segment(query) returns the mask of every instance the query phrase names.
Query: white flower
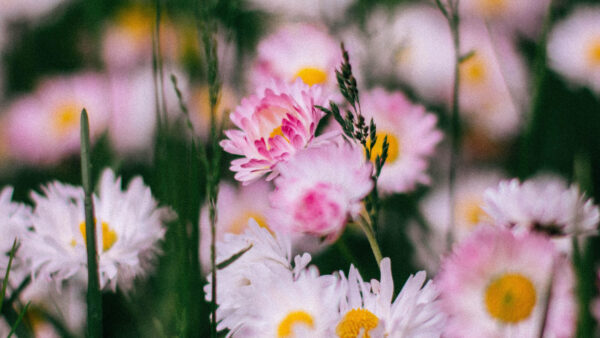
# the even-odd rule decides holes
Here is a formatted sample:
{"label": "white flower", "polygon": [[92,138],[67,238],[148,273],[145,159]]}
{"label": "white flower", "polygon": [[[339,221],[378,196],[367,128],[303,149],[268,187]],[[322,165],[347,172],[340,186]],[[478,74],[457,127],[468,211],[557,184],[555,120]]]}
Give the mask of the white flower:
{"label": "white flower", "polygon": [[496,224],[520,231],[536,231],[544,233],[555,238],[577,235],[592,234],[596,232],[600,218],[600,212],[592,199],[588,199],[581,193],[576,185],[567,186],[566,182],[561,178],[556,176],[539,176],[521,183],[516,179],[501,182],[497,188],[486,191],[484,209],[491,217]]}
{"label": "white flower", "polygon": [[[130,182],[126,190],[122,192],[120,178],[116,179],[112,171],[106,170],[101,176],[98,195],[94,195],[98,260],[101,288],[109,287],[115,291],[117,283],[122,290],[130,289],[134,279],[147,273],[150,263],[159,250],[157,244],[163,238],[165,231],[163,223],[173,217],[167,208],[158,208],[149,188],[145,186],[141,178],[137,177]],[[87,264],[85,238],[85,225],[83,192],[81,188],[54,182],[43,188],[44,195],[32,193],[32,199],[35,204],[33,219],[33,231],[27,241],[23,242],[23,252],[31,261],[33,274],[45,280],[58,282],[75,276],[86,278]]]}
{"label": "white flower", "polygon": [[381,260],[381,281],[373,280],[369,283],[364,283],[357,269],[351,266],[347,283],[347,293],[340,303],[340,319],[336,327],[336,334],[340,337],[432,337],[440,337],[445,320],[445,315],[441,313],[437,299],[438,293],[431,281],[423,285],[426,279],[426,274],[422,271],[409,277],[397,297],[393,301],[394,289],[394,284],[391,271],[391,262],[388,257]]}
{"label": "white flower", "polygon": [[565,19],[556,24],[549,36],[547,46],[549,63],[550,67],[572,82],[578,85],[586,86],[600,95],[600,6],[595,6],[582,6],[577,8]]}
{"label": "white flower", "polygon": [[[23,204],[12,202],[13,187],[5,187],[0,193],[0,233],[2,234],[0,237],[0,273],[3,279],[9,260],[9,254],[15,240],[21,241],[26,236],[27,228],[31,222],[31,209]],[[17,261],[13,261],[13,270]],[[16,260],[20,256],[17,251]]]}
{"label": "white flower", "polygon": [[346,18],[345,14],[349,6],[355,2],[355,0],[330,0],[326,1],[318,0],[293,1],[287,0],[247,0],[250,6],[291,20],[325,20],[331,22],[335,22]]}

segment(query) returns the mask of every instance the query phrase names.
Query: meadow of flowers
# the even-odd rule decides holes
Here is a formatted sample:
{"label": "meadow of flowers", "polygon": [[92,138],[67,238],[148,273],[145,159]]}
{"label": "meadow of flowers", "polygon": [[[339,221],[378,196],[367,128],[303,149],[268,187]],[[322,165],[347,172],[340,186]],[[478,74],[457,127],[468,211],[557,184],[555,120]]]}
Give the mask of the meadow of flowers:
{"label": "meadow of flowers", "polygon": [[593,0],[200,0],[9,0],[0,2],[0,336],[30,337],[592,337],[600,335],[600,140],[600,4]]}

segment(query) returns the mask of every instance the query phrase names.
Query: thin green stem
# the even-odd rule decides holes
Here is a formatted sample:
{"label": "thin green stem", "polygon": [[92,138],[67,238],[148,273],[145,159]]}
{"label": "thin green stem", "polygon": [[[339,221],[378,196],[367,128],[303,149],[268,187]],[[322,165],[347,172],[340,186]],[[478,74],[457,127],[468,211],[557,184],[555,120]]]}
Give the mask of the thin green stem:
{"label": "thin green stem", "polygon": [[98,338],[102,337],[102,297],[100,289],[98,266],[98,258],[96,244],[96,230],[94,212],[94,206],[92,196],[91,163],[90,156],[90,147],[89,124],[87,111],[83,109],[81,115],[81,161],[82,183],[84,191],[85,220],[87,257],[88,274],[87,309],[87,329],[88,337],[93,338]]}
{"label": "thin green stem", "polygon": [[375,233],[371,225],[367,220],[363,218],[358,224],[361,228],[365,234],[368,240],[374,255],[376,261],[378,266],[379,266],[382,259],[382,256],[380,248],[376,239]]}
{"label": "thin green stem", "polygon": [[22,320],[30,305],[30,302],[28,302],[24,308],[23,308],[18,317],[15,323],[12,327],[11,330],[8,335],[7,338],[10,338],[16,331],[18,326]]}
{"label": "thin green stem", "polygon": [[15,239],[12,246],[9,257],[9,261],[7,267],[4,279],[2,285],[2,291],[0,295],[0,308],[2,308],[4,299],[5,297],[7,287],[13,260],[16,252],[17,246],[17,239]]}

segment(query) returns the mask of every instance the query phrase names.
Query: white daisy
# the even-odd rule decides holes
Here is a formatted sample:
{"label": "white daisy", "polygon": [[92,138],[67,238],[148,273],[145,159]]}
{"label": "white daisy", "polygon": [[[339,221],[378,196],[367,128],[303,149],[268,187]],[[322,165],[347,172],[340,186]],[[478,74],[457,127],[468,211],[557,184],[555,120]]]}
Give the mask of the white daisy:
{"label": "white daisy", "polygon": [[548,38],[547,50],[550,67],[572,82],[578,85],[586,86],[600,95],[600,6],[582,6],[578,7],[566,18],[555,25]]}
{"label": "white daisy", "polygon": [[575,184],[568,187],[566,182],[560,177],[547,175],[548,176],[539,176],[521,183],[516,179],[501,182],[496,188],[486,191],[483,209],[489,214],[495,223],[519,231],[535,231],[544,233],[555,238],[563,238],[567,236],[592,234],[596,233],[600,219],[600,211],[591,198],[586,198]]}
{"label": "white daisy", "polygon": [[391,262],[389,258],[384,258],[381,262],[381,281],[373,280],[369,283],[364,283],[357,269],[351,266],[347,283],[347,294],[340,303],[340,319],[336,326],[336,335],[344,338],[357,337],[440,337],[445,320],[445,315],[440,311],[437,299],[438,293],[431,281],[423,285],[426,279],[426,273],[422,271],[409,277],[396,299],[392,301],[394,293],[394,284],[391,271]]}
{"label": "white daisy", "polygon": [[[121,178],[116,178],[112,170],[105,170],[100,180],[98,195],[94,195],[95,212],[98,246],[98,262],[101,288],[110,288],[115,291],[117,283],[122,290],[130,289],[134,279],[147,273],[151,261],[159,250],[157,244],[163,238],[165,231],[163,223],[173,217],[167,208],[159,208],[150,191],[144,184],[140,176],[132,180],[125,191],[121,191]],[[34,275],[45,280],[58,282],[76,276],[87,278],[87,264],[85,240],[85,225],[83,191],[80,187],[70,186],[55,182],[43,188],[43,195],[32,193],[32,199],[35,205],[33,217],[33,231],[27,240],[23,242],[23,252],[32,263],[32,271]]]}

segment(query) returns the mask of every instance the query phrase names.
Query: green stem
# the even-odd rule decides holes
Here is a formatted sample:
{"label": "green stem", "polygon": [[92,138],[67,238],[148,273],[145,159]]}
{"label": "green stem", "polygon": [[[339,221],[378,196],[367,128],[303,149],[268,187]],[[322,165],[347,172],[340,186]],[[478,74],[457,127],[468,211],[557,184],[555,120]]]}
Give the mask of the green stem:
{"label": "green stem", "polygon": [[373,252],[373,254],[378,265],[379,266],[382,259],[382,256],[381,251],[377,242],[373,229],[369,223],[364,219],[363,219],[357,223],[361,228],[365,234],[368,240],[370,245]]}
{"label": "green stem", "polygon": [[93,338],[98,338],[102,337],[102,297],[100,289],[98,266],[98,258],[96,244],[96,231],[94,213],[94,206],[92,196],[92,188],[91,171],[90,148],[89,125],[87,110],[83,109],[81,115],[81,161],[82,183],[84,191],[85,221],[87,257],[88,274],[87,309],[87,327],[88,337]]}
{"label": "green stem", "polygon": [[2,290],[0,296],[0,308],[2,308],[3,303],[5,296],[11,269],[14,256],[16,252],[17,246],[17,239],[15,239],[12,246],[9,257],[9,260],[4,279],[2,285]]}

